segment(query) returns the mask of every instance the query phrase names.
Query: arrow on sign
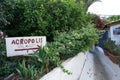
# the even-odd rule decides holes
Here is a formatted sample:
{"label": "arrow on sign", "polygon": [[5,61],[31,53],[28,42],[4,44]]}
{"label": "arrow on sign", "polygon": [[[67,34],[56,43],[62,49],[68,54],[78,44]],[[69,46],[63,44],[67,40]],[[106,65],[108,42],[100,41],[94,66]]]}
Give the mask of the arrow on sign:
{"label": "arrow on sign", "polygon": [[36,50],[37,51],[38,50],[40,46],[38,45],[36,46],[39,46],[35,48],[31,48],[21,49],[15,49],[15,51],[21,51],[28,50],[26,51],[31,50]]}

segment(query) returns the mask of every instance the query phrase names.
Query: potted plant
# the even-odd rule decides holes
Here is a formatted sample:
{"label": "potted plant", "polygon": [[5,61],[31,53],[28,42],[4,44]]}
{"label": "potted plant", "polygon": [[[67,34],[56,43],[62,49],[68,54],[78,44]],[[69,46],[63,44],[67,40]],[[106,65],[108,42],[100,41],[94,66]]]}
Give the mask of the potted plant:
{"label": "potted plant", "polygon": [[109,39],[110,40],[106,40],[102,42],[104,43],[102,45],[105,55],[107,55],[110,59],[111,61],[115,63],[120,64],[120,46],[115,44],[115,41],[113,41]]}

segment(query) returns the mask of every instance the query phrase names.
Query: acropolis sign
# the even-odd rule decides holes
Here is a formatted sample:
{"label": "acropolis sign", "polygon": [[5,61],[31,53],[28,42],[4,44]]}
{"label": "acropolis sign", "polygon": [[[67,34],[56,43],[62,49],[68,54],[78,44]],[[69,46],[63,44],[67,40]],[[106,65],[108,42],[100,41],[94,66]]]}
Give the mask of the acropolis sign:
{"label": "acropolis sign", "polygon": [[6,38],[6,45],[7,53],[7,57],[13,56],[24,55],[32,53],[35,51],[36,51],[40,48],[38,47],[42,47],[46,45],[46,37],[44,36],[36,36],[34,37],[16,37]]}

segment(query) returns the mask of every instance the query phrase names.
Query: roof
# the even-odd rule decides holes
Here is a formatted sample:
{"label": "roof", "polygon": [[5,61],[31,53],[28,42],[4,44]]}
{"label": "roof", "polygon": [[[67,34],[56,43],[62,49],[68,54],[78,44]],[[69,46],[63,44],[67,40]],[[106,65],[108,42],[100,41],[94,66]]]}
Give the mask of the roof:
{"label": "roof", "polygon": [[118,21],[115,21],[105,24],[104,30],[106,28],[108,28],[114,25],[120,24],[120,20],[116,20]]}

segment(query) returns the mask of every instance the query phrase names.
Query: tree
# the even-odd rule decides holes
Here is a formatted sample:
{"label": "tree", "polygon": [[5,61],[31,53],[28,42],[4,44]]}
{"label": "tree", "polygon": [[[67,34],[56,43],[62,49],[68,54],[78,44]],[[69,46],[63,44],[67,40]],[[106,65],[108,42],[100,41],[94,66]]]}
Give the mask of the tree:
{"label": "tree", "polygon": [[100,0],[83,0],[84,4],[84,7],[86,11],[87,11],[91,4],[95,3],[93,2],[102,1]]}
{"label": "tree", "polygon": [[13,16],[13,14],[15,5],[14,2],[14,0],[0,0],[0,30],[4,31],[5,29],[4,30],[5,26],[6,26],[10,24],[10,21],[14,20],[13,19],[14,14]]}
{"label": "tree", "polygon": [[93,2],[102,1],[100,0],[76,0],[76,2],[84,1],[83,2],[85,10],[86,11],[87,11],[91,4],[95,3]]}

